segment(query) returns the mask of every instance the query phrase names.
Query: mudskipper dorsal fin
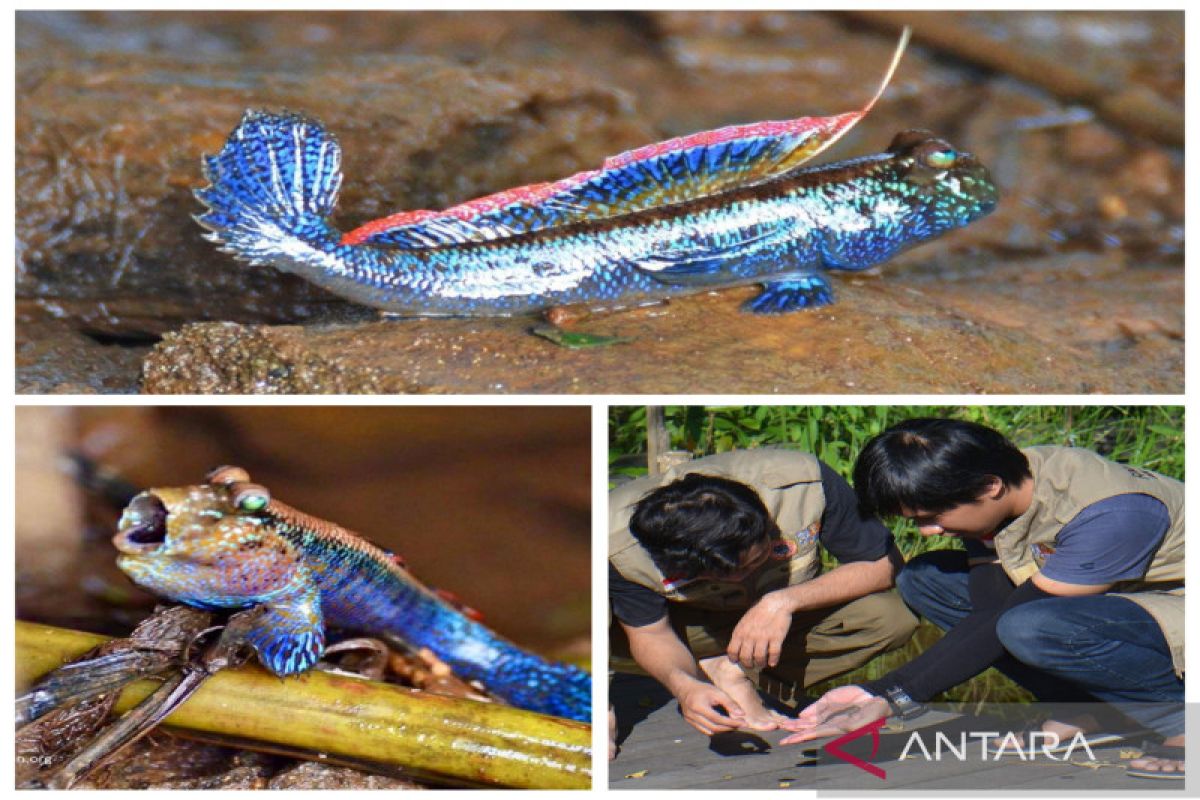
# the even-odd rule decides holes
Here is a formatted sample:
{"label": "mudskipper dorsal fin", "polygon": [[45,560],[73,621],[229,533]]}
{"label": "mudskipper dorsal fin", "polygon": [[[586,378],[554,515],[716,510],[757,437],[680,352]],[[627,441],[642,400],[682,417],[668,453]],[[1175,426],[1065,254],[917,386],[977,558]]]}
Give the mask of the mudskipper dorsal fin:
{"label": "mudskipper dorsal fin", "polygon": [[839,115],[753,123],[691,134],[638,148],[609,158],[599,169],[582,172],[558,181],[523,186],[472,200],[440,211],[423,210],[403,212],[365,224],[343,236],[342,244],[367,244],[417,248],[486,241],[587,220],[602,219],[674,203],[769,179],[803,164],[836,142],[872,109],[892,79],[910,37],[907,27],[901,36],[888,69],[875,94],[861,109]]}

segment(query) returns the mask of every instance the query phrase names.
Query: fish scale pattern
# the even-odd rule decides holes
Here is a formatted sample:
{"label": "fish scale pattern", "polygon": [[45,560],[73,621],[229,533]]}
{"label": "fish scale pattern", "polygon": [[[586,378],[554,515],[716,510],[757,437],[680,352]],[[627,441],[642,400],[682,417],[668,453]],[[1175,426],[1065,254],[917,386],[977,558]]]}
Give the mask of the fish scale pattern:
{"label": "fish scale pattern", "polygon": [[550,662],[511,643],[466,616],[414,580],[384,552],[365,542],[356,548],[320,532],[283,524],[278,532],[299,548],[321,598],[321,606],[327,626],[364,631],[387,631],[415,648],[429,648],[461,678],[480,681],[501,698],[519,707],[578,720],[591,719],[591,675],[570,665]]}

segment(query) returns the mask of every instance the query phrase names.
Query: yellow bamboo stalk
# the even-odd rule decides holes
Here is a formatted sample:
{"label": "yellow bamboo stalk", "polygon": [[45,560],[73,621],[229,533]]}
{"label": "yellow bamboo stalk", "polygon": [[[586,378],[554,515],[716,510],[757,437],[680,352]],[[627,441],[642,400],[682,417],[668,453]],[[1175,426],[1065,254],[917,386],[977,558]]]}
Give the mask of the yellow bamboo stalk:
{"label": "yellow bamboo stalk", "polygon": [[[585,789],[591,786],[591,733],[588,725],[489,703],[439,696],[372,681],[314,671],[286,679],[276,678],[254,664],[216,674],[165,721],[172,727],[263,742],[432,773],[472,784],[514,788]],[[16,630],[18,691],[25,689],[41,676],[105,641],[107,637],[18,621]],[[130,709],[157,687],[156,681],[142,680],[128,686],[117,703],[117,712]]]}

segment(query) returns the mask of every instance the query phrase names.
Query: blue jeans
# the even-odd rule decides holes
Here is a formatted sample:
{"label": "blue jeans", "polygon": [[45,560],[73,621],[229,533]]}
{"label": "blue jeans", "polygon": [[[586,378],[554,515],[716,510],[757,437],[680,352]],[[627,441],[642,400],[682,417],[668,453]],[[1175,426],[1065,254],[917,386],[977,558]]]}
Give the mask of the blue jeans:
{"label": "blue jeans", "polygon": [[[1147,611],[1126,598],[1105,594],[1046,598],[1025,603],[1009,610],[997,621],[997,635],[1010,655],[994,666],[1031,691],[1040,701],[1074,702],[1101,701],[1115,705],[1129,717],[1167,737],[1183,733],[1184,682],[1174,672],[1170,651],[1159,625]],[[967,557],[963,551],[933,551],[912,559],[896,578],[903,599],[915,611],[946,631],[972,612],[967,583]]]}

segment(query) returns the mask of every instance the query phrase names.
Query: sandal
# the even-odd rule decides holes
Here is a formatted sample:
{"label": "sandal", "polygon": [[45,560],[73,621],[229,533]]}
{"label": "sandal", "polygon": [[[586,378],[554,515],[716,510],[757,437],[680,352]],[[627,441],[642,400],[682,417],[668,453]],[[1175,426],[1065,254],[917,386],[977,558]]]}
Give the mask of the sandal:
{"label": "sandal", "polygon": [[[1166,745],[1161,743],[1147,742],[1143,746],[1143,754],[1138,758],[1154,758],[1174,760],[1183,763],[1185,756],[1185,747],[1181,745]],[[1126,766],[1126,775],[1130,777],[1166,780],[1182,780],[1186,779],[1186,773],[1181,769],[1169,771],[1148,769],[1144,767]]]}

